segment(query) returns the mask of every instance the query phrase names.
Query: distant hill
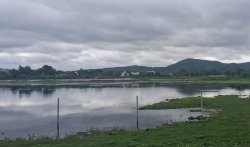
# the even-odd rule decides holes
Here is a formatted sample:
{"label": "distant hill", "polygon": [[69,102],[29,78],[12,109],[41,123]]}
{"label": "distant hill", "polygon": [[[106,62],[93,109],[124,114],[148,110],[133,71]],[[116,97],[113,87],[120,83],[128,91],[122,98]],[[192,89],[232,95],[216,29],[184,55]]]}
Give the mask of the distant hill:
{"label": "distant hill", "polygon": [[217,61],[202,60],[198,59],[193,59],[189,58],[178,62],[174,64],[170,65],[166,67],[157,67],[137,66],[138,65],[123,67],[105,68],[101,70],[106,71],[121,72],[123,71],[138,72],[155,71],[166,74],[174,74],[179,72],[194,73],[198,73],[205,72],[208,74],[224,74],[228,71],[233,70],[245,70],[250,71],[250,62],[235,64],[237,63],[224,63]]}
{"label": "distant hill", "polygon": [[[182,70],[185,70],[187,72],[207,71],[213,71],[224,72],[224,71],[237,68],[239,66],[236,64],[227,64],[216,61],[212,61],[196,59],[186,59],[171,65],[165,68],[164,71],[170,73],[174,73],[178,72]],[[249,67],[250,69],[250,66]]]}
{"label": "distant hill", "polygon": [[245,62],[247,63],[243,63],[239,64],[241,68],[248,69],[250,69],[250,62]]}
{"label": "distant hill", "polygon": [[109,68],[105,68],[101,70],[105,71],[120,72],[124,71],[133,72],[142,72],[149,71],[158,70],[157,68],[153,67],[142,66],[132,65],[134,66],[119,67]]}
{"label": "distant hill", "polygon": [[250,63],[239,63],[241,64],[232,63],[226,64],[228,63],[223,63],[216,61],[212,61],[196,59],[186,59],[176,63],[169,66],[164,69],[165,72],[172,73],[179,72],[180,70],[184,70],[187,72],[194,72],[201,71],[214,72],[223,73],[230,70],[240,70],[238,69],[246,70],[250,70]]}
{"label": "distant hill", "polygon": [[6,69],[0,68],[0,72],[6,72],[6,73],[10,70]]}
{"label": "distant hill", "polygon": [[[52,66],[45,65],[41,68],[32,70],[29,66],[19,68],[16,70],[12,70],[4,69],[0,68],[0,76],[3,80],[8,78],[12,79],[19,78],[17,79],[34,78],[32,79],[40,78],[38,79],[45,78],[103,78],[116,78],[120,76],[122,71],[131,72],[138,72],[142,73],[138,76],[144,77],[151,76],[173,76],[171,75],[178,76],[193,76],[218,75],[222,75],[222,76],[226,75],[230,77],[250,77],[250,62],[242,63],[224,63],[216,61],[203,60],[197,59],[186,59],[165,67],[153,67],[133,65],[133,66],[119,67],[96,69],[87,69],[83,70],[83,69],[75,71],[67,71],[69,72],[55,70]],[[148,72],[150,71],[156,71],[154,72]]]}

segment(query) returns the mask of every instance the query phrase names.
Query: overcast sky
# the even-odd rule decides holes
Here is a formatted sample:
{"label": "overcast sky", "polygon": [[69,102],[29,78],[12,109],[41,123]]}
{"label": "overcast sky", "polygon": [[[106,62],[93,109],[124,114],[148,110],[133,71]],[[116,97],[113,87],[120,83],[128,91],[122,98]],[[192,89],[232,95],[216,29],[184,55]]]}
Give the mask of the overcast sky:
{"label": "overcast sky", "polygon": [[166,66],[186,58],[194,58],[214,60],[218,60],[224,62],[246,62],[250,61],[250,44],[249,40],[250,34],[250,0],[0,0],[0,68],[16,68],[20,65],[29,65],[35,69],[45,64],[52,65],[58,69],[69,70],[84,68],[95,68],[119,66],[134,65],[159,66]]}

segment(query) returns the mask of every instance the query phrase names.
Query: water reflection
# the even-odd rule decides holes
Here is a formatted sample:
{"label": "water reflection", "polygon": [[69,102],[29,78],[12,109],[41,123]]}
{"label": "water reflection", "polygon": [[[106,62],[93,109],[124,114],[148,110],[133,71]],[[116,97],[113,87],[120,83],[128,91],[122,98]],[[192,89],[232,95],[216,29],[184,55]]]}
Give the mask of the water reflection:
{"label": "water reflection", "polygon": [[[139,95],[139,105],[142,106],[168,99],[178,98],[190,96],[196,96],[200,95],[200,91],[203,91],[203,96],[211,97],[216,95],[235,94],[240,94],[249,95],[250,91],[250,85],[215,85],[181,84],[147,83],[133,83],[131,84],[123,84],[107,85],[101,84],[70,86],[10,86],[0,87],[0,117],[0,133],[3,132],[2,137],[15,137],[26,136],[33,133],[43,135],[50,135],[54,136],[55,130],[56,101],[58,97],[60,97],[61,103],[61,132],[63,133],[86,131],[92,128],[107,128],[118,127],[126,129],[134,129],[135,125],[135,97]],[[143,128],[156,126],[171,121],[183,121],[190,117],[190,112],[184,109],[182,110],[143,111],[140,112],[140,124]],[[191,115],[197,115],[199,114],[193,113]]]}
{"label": "water reflection", "polygon": [[19,94],[19,98],[25,97],[29,97],[32,93],[36,92],[42,94],[44,98],[52,96],[54,92],[56,87],[46,87],[38,86],[40,87],[28,86],[22,86],[20,87],[16,86],[12,86],[14,87],[10,87],[10,89],[13,95],[17,94],[17,93]]}

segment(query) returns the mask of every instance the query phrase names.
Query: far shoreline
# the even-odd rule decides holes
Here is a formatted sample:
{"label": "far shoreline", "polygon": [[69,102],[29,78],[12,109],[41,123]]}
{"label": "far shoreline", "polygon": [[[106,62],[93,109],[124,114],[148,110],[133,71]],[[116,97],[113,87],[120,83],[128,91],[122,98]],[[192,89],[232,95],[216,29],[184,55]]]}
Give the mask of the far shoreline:
{"label": "far shoreline", "polygon": [[250,79],[248,78],[234,78],[220,79],[222,78],[215,79],[211,79],[199,77],[181,77],[177,78],[113,78],[97,79],[99,78],[93,79],[16,79],[4,80],[0,80],[0,86],[32,86],[36,86],[57,85],[61,86],[80,85],[84,85],[103,84],[101,85],[110,84],[140,84],[147,83],[178,84],[250,84]]}

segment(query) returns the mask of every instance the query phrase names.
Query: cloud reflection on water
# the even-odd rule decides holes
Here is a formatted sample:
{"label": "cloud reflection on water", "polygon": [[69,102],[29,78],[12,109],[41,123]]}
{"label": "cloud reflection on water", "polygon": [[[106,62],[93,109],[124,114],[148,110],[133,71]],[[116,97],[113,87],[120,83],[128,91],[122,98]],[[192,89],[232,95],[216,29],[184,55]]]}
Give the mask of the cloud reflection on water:
{"label": "cloud reflection on water", "polygon": [[[14,88],[4,87],[0,88],[1,97],[0,98],[0,114],[2,119],[0,121],[0,131],[5,132],[5,137],[24,136],[33,132],[42,135],[54,135],[55,129],[56,102],[58,97],[60,97],[60,108],[62,132],[71,132],[86,131],[91,128],[106,128],[119,127],[127,129],[133,129],[135,126],[135,97],[139,95],[139,105],[141,106],[161,101],[166,99],[200,95],[200,90],[211,90],[211,92],[204,92],[203,95],[210,97],[216,95],[244,93],[250,93],[248,86],[240,90],[226,86],[217,87],[215,86],[205,87],[194,85],[147,85],[149,86],[121,87],[93,88],[62,87],[54,88],[52,93],[48,95],[41,92],[44,87],[30,87],[32,91],[28,94],[22,94],[21,98],[19,92],[20,88],[16,87]],[[166,111],[140,111],[142,123],[142,127],[150,127],[170,121],[175,121],[186,120],[190,113],[188,110],[170,110]]]}

